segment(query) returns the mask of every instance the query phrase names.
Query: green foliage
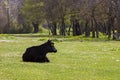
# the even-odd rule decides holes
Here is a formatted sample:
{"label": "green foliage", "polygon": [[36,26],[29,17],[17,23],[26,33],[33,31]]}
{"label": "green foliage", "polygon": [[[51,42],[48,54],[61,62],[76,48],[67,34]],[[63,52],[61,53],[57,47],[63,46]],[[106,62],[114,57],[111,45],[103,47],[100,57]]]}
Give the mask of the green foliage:
{"label": "green foliage", "polygon": [[31,24],[26,22],[26,21],[22,24],[20,24],[16,21],[14,21],[11,26],[9,30],[9,33],[13,34],[18,33],[28,33],[32,32],[33,28],[32,29],[32,25],[29,25]]}
{"label": "green foliage", "polygon": [[37,1],[29,0],[25,0],[25,3],[21,11],[23,12],[21,13],[25,16],[24,19],[25,17],[28,21],[32,22],[33,21],[39,21],[42,17],[44,14],[41,9],[44,5],[43,2],[39,1],[35,0]]}
{"label": "green foliage", "polygon": [[[120,57],[119,59],[120,53],[120,43],[117,41],[84,41],[82,42],[78,41],[74,41],[75,40],[75,36],[73,41],[64,41],[61,42],[55,41],[55,45],[58,50],[58,52],[56,53],[50,53],[47,55],[51,61],[51,63],[40,63],[22,62],[22,61],[21,57],[26,48],[31,46],[34,45],[38,45],[43,43],[49,38],[47,37],[42,37],[38,34],[21,34],[25,37],[18,37],[14,39],[9,40],[9,42],[8,42],[1,40],[0,41],[0,80],[120,80],[120,72],[119,68],[120,64]],[[71,37],[64,37],[66,38],[60,37],[56,37],[56,39],[67,39]],[[9,35],[0,35],[0,37],[2,37],[7,36]],[[18,35],[13,35],[16,36],[20,36],[20,34]]]}

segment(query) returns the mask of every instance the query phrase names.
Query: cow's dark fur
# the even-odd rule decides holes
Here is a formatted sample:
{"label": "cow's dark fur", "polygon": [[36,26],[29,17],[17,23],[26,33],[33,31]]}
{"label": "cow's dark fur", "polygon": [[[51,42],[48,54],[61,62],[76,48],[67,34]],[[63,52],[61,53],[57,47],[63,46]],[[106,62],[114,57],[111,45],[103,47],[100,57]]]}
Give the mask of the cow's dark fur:
{"label": "cow's dark fur", "polygon": [[34,46],[27,48],[25,52],[22,57],[23,61],[28,62],[50,62],[46,55],[48,52],[57,52],[56,48],[54,47],[54,43],[52,41],[48,40],[47,42],[43,44],[38,46]]}

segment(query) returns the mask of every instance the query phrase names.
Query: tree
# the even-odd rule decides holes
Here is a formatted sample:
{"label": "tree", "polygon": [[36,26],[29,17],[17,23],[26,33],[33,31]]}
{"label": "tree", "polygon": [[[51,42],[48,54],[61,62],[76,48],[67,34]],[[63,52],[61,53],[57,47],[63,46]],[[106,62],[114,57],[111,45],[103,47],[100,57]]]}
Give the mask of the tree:
{"label": "tree", "polygon": [[[90,36],[90,32],[92,33],[92,37],[95,38],[99,38],[99,32],[102,32],[103,34],[107,34],[109,39],[110,39],[113,31],[113,34],[116,29],[120,34],[120,27],[119,29],[120,21],[120,9],[119,11],[120,4],[119,6],[120,1],[118,0],[26,0],[25,3],[23,10],[23,14],[27,15],[25,16],[28,20],[28,21],[32,23],[36,23],[37,25],[37,26],[41,23],[47,22],[48,26],[51,31],[52,35],[57,35],[57,29],[59,29],[59,34],[65,36],[66,34],[67,29],[70,34],[70,30],[72,27],[72,32],[74,36],[83,34],[85,31],[85,36],[88,37]],[[69,25],[70,25],[70,27],[66,27]]]}
{"label": "tree", "polygon": [[4,33],[5,31],[4,30],[5,28],[4,27],[7,23],[7,18],[5,14],[4,15],[2,10],[0,10],[0,14],[1,12],[0,17],[0,33]]}
{"label": "tree", "polygon": [[[20,14],[20,9],[22,5],[22,3],[25,1],[23,0],[1,0],[0,2],[1,6],[0,4],[1,11],[1,15],[0,18],[1,18],[5,21],[3,23],[5,24],[3,25],[1,30],[3,34],[4,33],[18,33],[20,31],[21,27],[22,26],[17,25],[19,24],[18,20],[19,12]],[[2,17],[3,15],[7,17]],[[23,31],[22,29],[21,32]]]}
{"label": "tree", "polygon": [[117,25],[117,31],[120,36],[120,7],[119,3],[120,5],[120,0],[111,0],[113,1],[115,5],[114,4],[115,8],[114,6],[116,17],[117,23],[116,27]]}
{"label": "tree", "polygon": [[[1,22],[3,22],[1,23],[1,28],[3,29],[1,31],[2,33],[7,33],[10,27],[10,13],[9,13],[9,0],[4,0],[4,1],[1,1],[0,9],[1,8],[1,15],[0,15],[1,16],[0,19],[1,19]],[[7,20],[5,22],[3,20]],[[5,16],[7,16],[5,17]],[[3,20],[2,19],[3,19]]]}
{"label": "tree", "polygon": [[41,19],[45,18],[43,17],[44,15],[44,3],[42,1],[36,0],[25,0],[25,3],[22,9],[22,14],[25,16],[23,17],[27,19],[24,19],[28,21],[27,22],[31,23],[33,25],[34,31],[35,33],[39,31],[39,24],[43,21]]}

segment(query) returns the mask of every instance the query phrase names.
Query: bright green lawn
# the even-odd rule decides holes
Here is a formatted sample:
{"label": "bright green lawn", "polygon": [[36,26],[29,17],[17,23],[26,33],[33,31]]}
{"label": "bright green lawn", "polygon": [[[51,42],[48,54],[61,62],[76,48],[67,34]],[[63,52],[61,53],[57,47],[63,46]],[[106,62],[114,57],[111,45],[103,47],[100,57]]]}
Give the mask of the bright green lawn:
{"label": "bright green lawn", "polygon": [[29,38],[23,37],[19,37],[17,38],[10,39],[8,40],[4,39],[3,41],[1,38],[0,43],[0,80],[120,80],[120,42],[118,41],[95,41],[82,41],[84,42],[76,41],[66,41],[60,42],[56,41],[55,44],[55,45],[58,50],[58,52],[56,53],[50,53],[47,55],[51,62],[49,63],[38,63],[22,62],[22,58],[21,57],[26,48],[33,45],[38,45],[45,42],[47,40],[45,39],[40,39],[40,37]]}

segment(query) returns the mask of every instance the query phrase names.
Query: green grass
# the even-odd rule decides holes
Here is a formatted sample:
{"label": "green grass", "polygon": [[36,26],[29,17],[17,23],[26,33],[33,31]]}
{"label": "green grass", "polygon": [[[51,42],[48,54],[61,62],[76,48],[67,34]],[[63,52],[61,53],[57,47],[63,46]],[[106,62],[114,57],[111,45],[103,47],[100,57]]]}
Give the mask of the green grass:
{"label": "green grass", "polygon": [[[56,37],[55,40],[55,45],[58,50],[58,52],[56,53],[50,53],[47,55],[51,62],[49,63],[40,63],[22,62],[22,58],[21,57],[26,48],[33,45],[38,45],[43,43],[48,39],[47,37],[35,36],[36,37],[24,36],[18,37],[18,34],[17,37],[13,37],[9,39],[9,37],[7,38],[1,38],[0,41],[0,80],[120,80],[120,42],[118,41],[109,41],[101,40],[103,41],[85,40],[87,41],[83,40],[81,43],[80,39],[76,38],[72,38],[66,37],[68,38]],[[62,38],[62,41],[56,41],[57,40],[61,40]]]}

